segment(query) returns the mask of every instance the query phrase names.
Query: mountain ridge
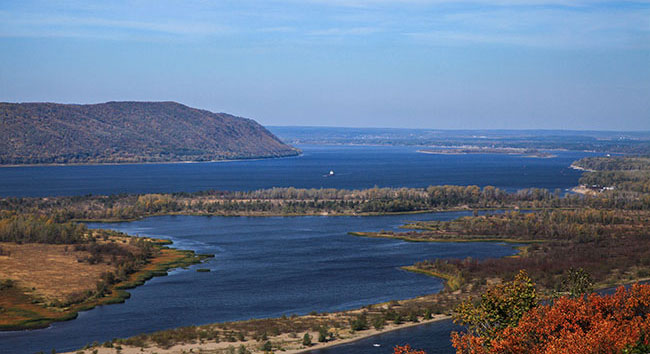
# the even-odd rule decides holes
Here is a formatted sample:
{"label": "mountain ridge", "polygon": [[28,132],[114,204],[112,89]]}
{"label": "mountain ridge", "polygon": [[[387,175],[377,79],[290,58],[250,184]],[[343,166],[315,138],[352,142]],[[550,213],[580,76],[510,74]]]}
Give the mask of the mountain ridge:
{"label": "mountain ridge", "polygon": [[253,120],[224,113],[215,113],[174,102],[111,101],[97,104],[23,103],[0,102],[0,165],[43,164],[125,163],[209,161],[218,160],[281,157],[299,155],[299,150],[287,145],[261,125]]}

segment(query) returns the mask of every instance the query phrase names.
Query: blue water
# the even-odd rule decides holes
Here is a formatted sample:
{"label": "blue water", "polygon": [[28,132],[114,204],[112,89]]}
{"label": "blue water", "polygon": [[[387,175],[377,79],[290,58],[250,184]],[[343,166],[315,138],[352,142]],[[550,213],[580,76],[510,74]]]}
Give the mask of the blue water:
{"label": "blue water", "polygon": [[[169,276],[156,278],[131,291],[132,297],[124,304],[104,306],[80,314],[79,319],[55,324],[44,330],[0,333],[0,353],[27,353],[55,349],[59,351],[77,349],[92,341],[103,341],[135,334],[188,325],[308,313],[312,311],[327,312],[356,308],[368,304],[413,297],[439,291],[443,286],[439,279],[400,270],[400,266],[435,257],[502,257],[516,252],[509,246],[492,243],[461,244],[451,243],[410,243],[397,240],[362,238],[347,235],[348,231],[394,230],[407,221],[432,219],[447,220],[468,214],[464,212],[451,212],[411,215],[364,217],[221,217],[171,216],[155,217],[129,223],[107,224],[89,224],[94,228],[109,228],[133,234],[172,239],[176,247],[194,250],[201,253],[214,253],[216,257],[204,264],[171,272]],[[210,273],[199,273],[194,270],[199,267],[212,269]]]}
{"label": "blue water", "polygon": [[[424,325],[402,329],[378,335],[351,343],[325,349],[309,351],[310,354],[389,354],[393,352],[392,348],[398,345],[404,345],[409,344],[412,348],[417,349],[425,350],[427,354],[452,354],[456,352],[451,345],[449,338],[452,331],[461,331],[462,327],[456,325],[450,320],[447,320]],[[379,348],[374,345],[379,343]]]}
{"label": "blue water", "polygon": [[[373,146],[328,146],[306,145],[300,147],[305,154],[298,157],[249,161],[198,163],[112,165],[78,166],[41,166],[0,168],[0,196],[45,196],[99,194],[196,191],[209,189],[232,190],[248,190],[275,187],[326,188],[340,188],[355,189],[379,187],[422,187],[447,184],[460,185],[491,185],[511,191],[524,188],[566,189],[576,185],[581,172],[568,168],[572,161],[595,154],[580,152],[556,152],[557,158],[542,159],[500,154],[437,155],[417,153],[417,147]],[[337,174],[333,177],[322,177],[331,170]]]}

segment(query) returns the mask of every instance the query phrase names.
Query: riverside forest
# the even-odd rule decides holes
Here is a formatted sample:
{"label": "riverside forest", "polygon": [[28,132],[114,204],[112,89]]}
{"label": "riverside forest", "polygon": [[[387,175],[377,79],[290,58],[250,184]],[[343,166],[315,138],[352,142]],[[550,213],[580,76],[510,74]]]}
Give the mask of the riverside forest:
{"label": "riverside forest", "polygon": [[[139,351],[154,352],[202,349],[223,352],[299,351],[412,324],[425,323],[453,316],[459,324],[466,325],[470,331],[451,337],[458,353],[486,353],[538,343],[528,337],[522,339],[515,334],[553,314],[562,330],[558,340],[567,342],[556,353],[569,349],[568,335],[577,331],[560,309],[569,308],[591,325],[579,327],[590,338],[585,347],[610,343],[615,352],[641,350],[647,347],[648,292],[644,285],[618,291],[614,297],[582,296],[596,290],[650,279],[650,242],[647,237],[650,221],[650,157],[611,156],[580,159],[572,165],[583,170],[580,194],[532,188],[510,192],[490,186],[432,186],[425,188],[373,188],[360,190],[277,188],[249,191],[207,191],[188,193],[126,194],[103,196],[41,197],[5,197],[0,200],[0,324],[3,329],[22,329],[43,327],[54,321],[71,320],[80,312],[98,305],[122,302],[130,295],[125,291],[173,268],[197,263],[211,256],[172,249],[164,240],[126,235],[117,231],[87,228],[83,223],[128,221],[162,215],[275,216],[324,215],[378,215],[452,211],[466,211],[470,215],[450,220],[424,220],[403,224],[400,230],[365,231],[349,230],[349,237],[392,239],[413,242],[501,242],[514,245],[519,251],[511,257],[479,259],[467,258],[422,259],[401,269],[444,279],[444,290],[410,299],[373,304],[350,310],[218,323],[159,331],[100,343],[90,343],[79,352],[121,352],[130,348]],[[605,329],[618,324],[634,333],[612,339]],[[615,303],[633,302],[636,310],[628,315],[616,313]],[[54,259],[45,270],[30,260],[46,257]],[[416,352],[399,346],[395,352]],[[508,311],[497,310],[504,305]]]}
{"label": "riverside forest", "polygon": [[[551,191],[537,188],[525,189],[512,193],[490,186],[431,186],[427,188],[375,188],[360,190],[279,188],[251,191],[205,191],[190,193],[124,194],[104,196],[90,196],[23,198],[9,197],[0,199],[0,209],[19,212],[50,215],[58,222],[74,220],[114,221],[131,220],[148,216],[172,214],[247,216],[309,215],[353,215],[379,213],[401,213],[448,210],[453,209],[501,209],[582,208],[637,210],[650,210],[650,161],[646,158],[633,158],[613,157],[609,158],[586,158],[575,162],[573,166],[587,170],[580,179],[580,184],[587,187],[585,194],[564,194],[559,190]],[[608,186],[613,189],[602,190]]]}

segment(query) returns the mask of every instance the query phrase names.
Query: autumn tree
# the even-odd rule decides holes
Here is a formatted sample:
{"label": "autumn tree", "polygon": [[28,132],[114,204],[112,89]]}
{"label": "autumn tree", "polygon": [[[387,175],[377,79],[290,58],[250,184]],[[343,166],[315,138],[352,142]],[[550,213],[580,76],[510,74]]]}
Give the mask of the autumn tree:
{"label": "autumn tree", "polygon": [[621,286],[614,295],[602,296],[593,293],[587,297],[562,297],[552,303],[534,307],[522,316],[516,325],[510,325],[497,332],[495,336],[488,337],[471,334],[452,336],[452,342],[458,353],[486,354],[507,353],[551,354],[570,353],[577,354],[600,353],[648,353],[650,349],[650,285],[632,285],[628,291]]}
{"label": "autumn tree", "polygon": [[422,350],[418,350],[411,348],[411,346],[407,344],[403,346],[398,346],[394,347],[394,354],[426,354],[426,352]]}
{"label": "autumn tree", "polygon": [[[468,335],[491,339],[495,337],[498,332],[509,326],[515,326],[524,314],[537,305],[537,294],[534,284],[525,271],[520,271],[512,281],[496,285],[488,289],[481,297],[477,303],[467,300],[459,305],[456,309],[454,317],[455,323],[468,327]],[[462,337],[463,335],[457,333],[454,335]]]}

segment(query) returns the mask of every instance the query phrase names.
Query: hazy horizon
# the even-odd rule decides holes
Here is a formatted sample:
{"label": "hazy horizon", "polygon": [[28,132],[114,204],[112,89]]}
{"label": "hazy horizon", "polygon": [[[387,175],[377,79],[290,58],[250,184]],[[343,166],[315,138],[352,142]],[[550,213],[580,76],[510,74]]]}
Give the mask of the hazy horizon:
{"label": "hazy horizon", "polygon": [[418,130],[435,131],[452,132],[457,131],[478,132],[482,131],[489,132],[495,132],[499,131],[508,132],[517,132],[536,131],[551,132],[555,131],[568,132],[590,132],[613,133],[650,133],[650,130],[604,130],[582,129],[542,129],[528,128],[516,129],[498,128],[456,129],[434,128],[409,128],[389,126],[338,126],[316,125],[272,125],[263,125],[268,128],[318,128],[347,129],[366,129],[371,130],[375,129],[380,130]]}
{"label": "hazy horizon", "polygon": [[650,1],[474,0],[459,2],[448,0],[273,0],[262,2],[249,0],[212,2],[198,1],[125,1],[88,3],[74,0],[53,3],[41,0],[0,3],[0,101],[18,102],[97,103],[109,101],[176,101],[192,107],[251,118],[267,126],[310,126],[474,130],[493,129],[540,130],[649,131],[650,123]]}

